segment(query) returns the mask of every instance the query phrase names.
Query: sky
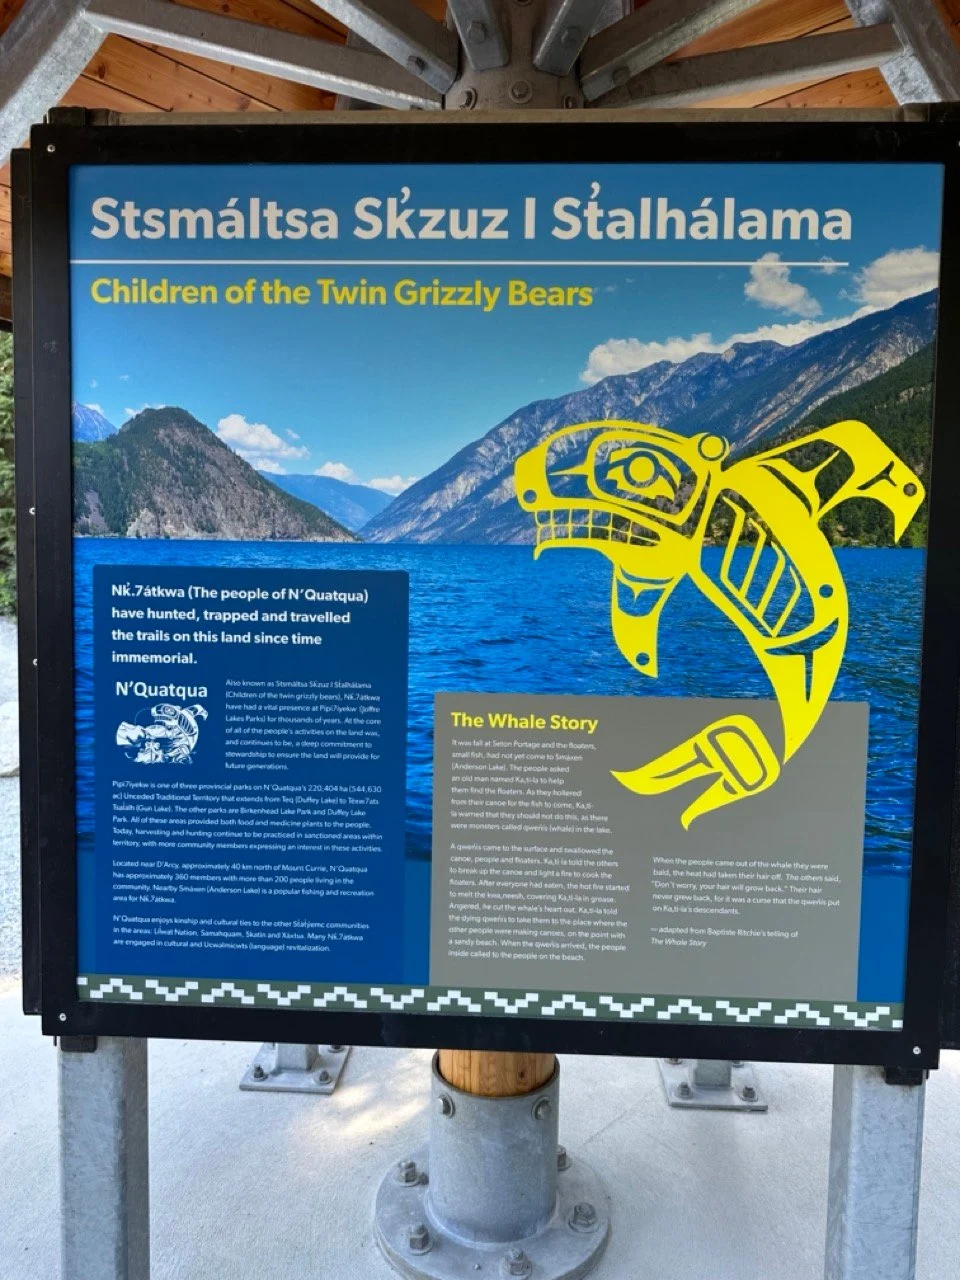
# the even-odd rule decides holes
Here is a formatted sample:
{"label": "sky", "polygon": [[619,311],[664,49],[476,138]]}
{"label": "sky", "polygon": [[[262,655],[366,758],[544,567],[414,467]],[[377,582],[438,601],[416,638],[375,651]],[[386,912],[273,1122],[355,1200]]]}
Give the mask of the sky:
{"label": "sky", "polygon": [[[149,404],[184,407],[265,473],[319,473],[397,493],[527,403],[571,392],[609,376],[759,338],[792,343],[937,286],[942,171],[934,165],[556,165],[356,166],[77,166],[71,172],[71,231],[74,400],[96,406],[117,426]],[[553,214],[557,199],[634,212],[645,194],[690,214],[705,201],[716,210],[730,197],[738,208],[846,208],[853,228],[850,240],[657,240],[590,238],[582,221],[574,238],[551,235],[574,224]],[[117,212],[131,201],[129,229],[143,229],[142,211],[170,207],[249,210],[250,197],[290,207],[331,209],[338,219],[336,239],[147,239],[128,236]],[[374,228],[371,213],[359,218],[355,202],[367,198],[405,210],[457,208],[459,227],[470,226],[466,210],[504,209],[508,239],[413,238],[354,234]],[[121,305],[91,300],[94,280],[214,284],[216,305]],[[398,305],[391,293],[399,280],[504,290],[493,308]],[[592,290],[592,306],[507,306],[509,280]],[[308,305],[226,304],[223,291],[251,279],[310,288]],[[388,306],[322,305],[316,280],[384,285]],[[536,200],[536,234],[524,238],[526,199]],[[429,221],[416,212],[403,224],[415,231]],[[479,213],[477,227],[496,221]]]}

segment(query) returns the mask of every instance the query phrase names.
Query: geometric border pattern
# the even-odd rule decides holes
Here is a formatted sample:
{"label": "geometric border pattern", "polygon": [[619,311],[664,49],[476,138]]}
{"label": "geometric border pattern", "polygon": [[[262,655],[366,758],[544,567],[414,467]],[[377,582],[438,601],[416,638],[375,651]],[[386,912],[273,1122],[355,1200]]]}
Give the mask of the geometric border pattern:
{"label": "geometric border pattern", "polygon": [[274,981],[193,979],[88,974],[78,977],[78,995],[81,1000],[129,1003],[305,1009],[529,1017],[580,1020],[804,1027],[862,1030],[902,1030],[903,1005],[898,1004],[652,995],[615,995],[555,991],[541,992],[463,988],[292,983]]}

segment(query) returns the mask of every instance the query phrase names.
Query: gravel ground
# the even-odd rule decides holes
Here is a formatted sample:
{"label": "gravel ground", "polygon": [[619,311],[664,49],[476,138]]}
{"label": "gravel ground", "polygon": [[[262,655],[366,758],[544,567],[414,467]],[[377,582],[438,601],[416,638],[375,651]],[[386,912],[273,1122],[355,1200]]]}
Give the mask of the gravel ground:
{"label": "gravel ground", "polygon": [[[20,934],[19,781],[18,777],[1,777],[0,782],[0,989],[12,984],[20,973]],[[0,704],[17,699],[17,627],[9,619],[0,619]],[[15,732],[15,720],[9,722],[9,732]]]}

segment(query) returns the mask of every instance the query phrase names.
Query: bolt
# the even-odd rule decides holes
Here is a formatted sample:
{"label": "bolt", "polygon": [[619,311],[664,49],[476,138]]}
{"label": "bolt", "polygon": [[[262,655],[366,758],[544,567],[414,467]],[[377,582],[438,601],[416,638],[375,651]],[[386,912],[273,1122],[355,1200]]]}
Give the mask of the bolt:
{"label": "bolt", "polygon": [[598,1223],[598,1216],[595,1208],[590,1202],[578,1202],[574,1206],[567,1223],[575,1230],[583,1232],[590,1232],[596,1230]]}
{"label": "bolt", "polygon": [[630,79],[630,72],[628,67],[624,66],[620,66],[613,71],[611,79],[614,85],[621,85]]}
{"label": "bolt", "polygon": [[567,49],[579,48],[583,38],[582,30],[577,26],[573,25],[566,28],[563,32],[560,38],[560,44]]}
{"label": "bolt", "polygon": [[677,1066],[682,1064],[683,1060],[682,1058],[671,1057],[666,1059],[667,1065]]}
{"label": "bolt", "polygon": [[332,1079],[330,1072],[326,1068],[322,1068],[317,1073],[315,1078],[318,1084],[329,1084]]}
{"label": "bolt", "polygon": [[751,1085],[747,1084],[742,1087],[740,1091],[740,1095],[743,1100],[749,1102],[755,1101],[757,1098],[757,1090]]}
{"label": "bolt", "polygon": [[680,1099],[689,1099],[693,1097],[693,1091],[689,1083],[685,1081],[677,1085],[675,1092],[675,1096]]}
{"label": "bolt", "polygon": [[745,1064],[743,1060],[731,1060],[731,1066],[735,1068],[742,1068]]}
{"label": "bolt", "polygon": [[477,44],[483,43],[488,37],[488,32],[487,28],[483,22],[475,20],[470,23],[467,32],[467,38],[470,43]]}
{"label": "bolt", "polygon": [[[67,1017],[66,1013],[61,1012],[59,1015],[59,1022],[67,1022]],[[34,665],[36,665],[36,659],[34,659]]]}
{"label": "bolt", "polygon": [[344,1052],[346,1046],[342,1045],[330,1045],[328,1050],[332,1053],[339,1054]]}
{"label": "bolt", "polygon": [[423,58],[416,55],[410,55],[407,60],[407,68],[415,74],[419,75],[423,73],[426,68],[426,64]]}
{"label": "bolt", "polygon": [[551,1104],[549,1098],[545,1097],[540,1097],[534,1104],[532,1110],[532,1114],[535,1120],[544,1121],[549,1117],[551,1110]]}
{"label": "bolt", "polygon": [[[915,1056],[921,1055],[922,1051],[921,1046],[914,1046],[912,1051]],[[63,1015],[60,1016],[63,1018]]]}
{"label": "bolt", "polygon": [[408,1159],[398,1161],[397,1170],[397,1180],[404,1185],[419,1185],[420,1177],[415,1161]]}
{"label": "bolt", "polygon": [[48,144],[46,149],[48,153],[53,153],[57,150],[55,144],[50,143],[52,144]]}
{"label": "bolt", "polygon": [[441,1115],[448,1118],[453,1116],[456,1109],[452,1100],[447,1094],[440,1094],[436,1100],[436,1105],[437,1109]]}
{"label": "bolt", "polygon": [[557,1147],[557,1166],[559,1171],[563,1171],[569,1168],[570,1164],[570,1158],[565,1147],[562,1144]]}
{"label": "bolt", "polygon": [[432,1247],[432,1242],[428,1228],[424,1223],[417,1223],[409,1228],[407,1240],[409,1249],[412,1253],[419,1254],[425,1253]]}
{"label": "bolt", "polygon": [[260,1081],[265,1079],[267,1074],[262,1066],[258,1064],[255,1064],[252,1070],[252,1075],[253,1079]]}
{"label": "bolt", "polygon": [[530,100],[533,95],[533,90],[529,82],[522,80],[518,80],[511,85],[509,93],[512,100],[518,103],[524,103]]}
{"label": "bolt", "polygon": [[500,1270],[502,1275],[509,1277],[528,1277],[532,1271],[532,1263],[523,1250],[515,1247],[508,1250],[501,1260]]}
{"label": "bolt", "polygon": [[562,104],[563,108],[568,109],[572,109],[577,108],[580,104],[576,95],[571,94],[563,95]]}
{"label": "bolt", "polygon": [[457,105],[462,109],[470,109],[477,103],[477,91],[473,88],[467,88],[461,94]]}

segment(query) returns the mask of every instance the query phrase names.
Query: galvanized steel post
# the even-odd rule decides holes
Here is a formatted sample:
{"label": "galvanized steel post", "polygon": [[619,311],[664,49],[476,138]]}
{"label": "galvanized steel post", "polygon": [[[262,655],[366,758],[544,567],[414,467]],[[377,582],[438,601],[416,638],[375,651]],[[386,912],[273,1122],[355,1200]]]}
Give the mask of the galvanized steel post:
{"label": "galvanized steel post", "polygon": [[833,1112],[830,1158],[825,1280],[913,1280],[915,1272],[925,1086],[922,1073],[916,1072],[916,1083],[888,1083],[882,1068],[837,1065],[834,1069]]}
{"label": "galvanized steel post", "polygon": [[61,1233],[61,1280],[150,1280],[147,1040],[127,1038],[78,1038],[63,1041],[58,1052]]}

